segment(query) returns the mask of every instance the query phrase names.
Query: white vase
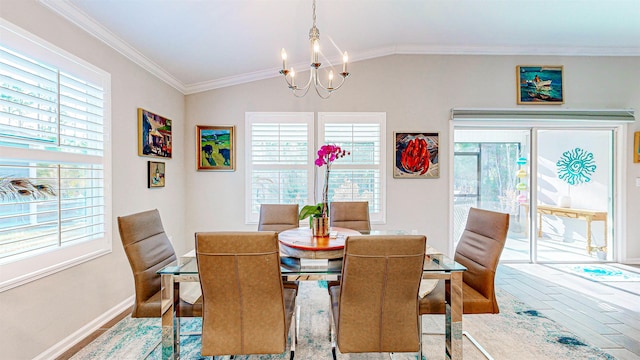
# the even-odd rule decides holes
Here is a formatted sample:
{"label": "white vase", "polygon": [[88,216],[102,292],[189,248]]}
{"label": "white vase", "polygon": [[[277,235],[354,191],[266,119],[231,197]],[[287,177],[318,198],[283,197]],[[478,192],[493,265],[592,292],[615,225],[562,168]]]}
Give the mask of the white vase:
{"label": "white vase", "polygon": [[570,208],[571,206],[571,197],[567,196],[561,196],[558,200],[558,206],[564,208]]}

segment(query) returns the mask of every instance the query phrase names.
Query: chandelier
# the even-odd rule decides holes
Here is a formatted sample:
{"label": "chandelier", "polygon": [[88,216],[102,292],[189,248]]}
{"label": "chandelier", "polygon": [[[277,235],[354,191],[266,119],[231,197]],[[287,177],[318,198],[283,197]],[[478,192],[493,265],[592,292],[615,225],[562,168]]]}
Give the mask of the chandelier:
{"label": "chandelier", "polygon": [[309,79],[305,85],[301,87],[295,84],[295,71],[293,68],[287,69],[287,55],[284,47],[281,51],[282,61],[282,68],[279,72],[284,78],[292,92],[297,97],[304,97],[313,84],[316,92],[323,100],[329,98],[331,94],[340,88],[344,84],[345,80],[350,74],[347,70],[348,54],[345,50],[343,57],[342,72],[337,73],[342,77],[337,85],[334,87],[334,74],[333,70],[329,70],[327,86],[323,85],[318,76],[318,71],[321,65],[318,59],[320,51],[319,42],[319,31],[316,25],[316,1],[313,0],[313,24],[309,32],[311,59]]}

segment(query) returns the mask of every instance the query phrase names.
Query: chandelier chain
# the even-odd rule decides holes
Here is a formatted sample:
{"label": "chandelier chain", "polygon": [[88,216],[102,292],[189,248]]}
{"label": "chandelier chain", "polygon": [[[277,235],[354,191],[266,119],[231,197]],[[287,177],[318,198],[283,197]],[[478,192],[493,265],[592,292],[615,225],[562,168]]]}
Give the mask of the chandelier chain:
{"label": "chandelier chain", "polygon": [[316,27],[316,0],[313,0],[312,11],[313,28],[314,27]]}

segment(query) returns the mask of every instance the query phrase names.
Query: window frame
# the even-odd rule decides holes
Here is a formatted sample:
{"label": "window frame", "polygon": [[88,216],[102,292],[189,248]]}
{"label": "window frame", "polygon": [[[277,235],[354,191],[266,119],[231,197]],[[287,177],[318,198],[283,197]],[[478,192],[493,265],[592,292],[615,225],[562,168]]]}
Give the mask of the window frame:
{"label": "window frame", "polygon": [[104,230],[104,236],[98,238],[31,252],[8,258],[0,262],[0,292],[5,291],[63,270],[112,252],[111,144],[111,78],[110,74],[1,18],[0,21],[0,35],[3,45],[23,55],[46,64],[74,76],[100,85],[103,90],[103,156],[42,150],[35,148],[19,148],[1,145],[2,157],[10,160],[41,161],[63,163],[90,163],[103,165],[103,193],[104,213],[102,219]]}
{"label": "window frame", "polygon": [[[295,118],[303,117],[308,125],[308,143],[313,144],[308,147],[308,162],[305,166],[308,171],[308,179],[307,183],[309,197],[303,205],[318,203],[322,197],[322,186],[324,182],[324,172],[322,168],[318,168],[314,163],[319,144],[324,144],[325,137],[324,124],[329,123],[352,124],[379,124],[379,141],[380,145],[379,156],[379,165],[355,165],[359,169],[378,169],[380,176],[379,212],[371,213],[371,223],[376,224],[386,224],[386,184],[387,172],[386,159],[387,155],[386,146],[386,112],[320,112],[316,113],[310,112],[245,112],[245,138],[247,142],[245,157],[246,170],[245,183],[245,224],[257,224],[259,219],[259,213],[252,213],[252,175],[254,167],[251,162],[252,152],[252,122],[301,122]],[[342,164],[338,161],[331,165],[333,170],[348,169],[354,169],[354,164]]]}
{"label": "window frame", "polygon": [[[379,135],[380,147],[379,160],[379,164],[363,165],[358,165],[337,161],[332,164],[332,171],[343,169],[378,169],[380,178],[379,212],[370,212],[370,220],[372,224],[386,224],[386,180],[387,174],[386,157],[387,153],[386,148],[386,112],[317,112],[318,122],[317,136],[319,144],[325,144],[325,124],[377,124],[380,126]],[[316,180],[319,184],[323,184],[324,180],[324,172],[316,167]],[[318,188],[317,198],[321,198],[321,188]]]}
{"label": "window frame", "polygon": [[[314,174],[313,169],[308,165],[313,163],[315,151],[314,136],[314,112],[245,112],[245,137],[246,141],[245,164],[246,168],[245,183],[245,224],[257,224],[259,220],[259,212],[252,212],[253,205],[252,200],[252,179],[253,171],[258,168],[273,169],[274,165],[259,165],[255,166],[252,162],[253,149],[252,144],[253,133],[252,125],[255,123],[288,124],[307,124],[307,145],[308,143],[307,163],[303,165],[282,165],[282,168],[298,168],[307,170],[307,193],[310,198],[314,193]],[[302,205],[311,204],[313,199],[306,198]]]}

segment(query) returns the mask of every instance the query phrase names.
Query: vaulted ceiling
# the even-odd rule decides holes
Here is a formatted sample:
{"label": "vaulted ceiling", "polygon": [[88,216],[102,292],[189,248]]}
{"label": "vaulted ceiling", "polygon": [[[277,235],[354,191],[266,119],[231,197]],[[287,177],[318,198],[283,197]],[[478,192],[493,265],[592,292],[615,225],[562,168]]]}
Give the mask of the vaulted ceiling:
{"label": "vaulted ceiling", "polygon": [[[317,0],[317,26],[319,30],[323,64],[341,64],[340,53],[347,50],[352,62],[394,54],[466,54],[620,56],[640,56],[640,0],[336,0]],[[312,0],[39,0],[44,4],[115,48],[186,94],[277,76],[281,66],[280,49],[286,47],[290,63],[298,72],[309,68],[308,32],[312,24]],[[356,72],[357,63],[350,68]]]}

